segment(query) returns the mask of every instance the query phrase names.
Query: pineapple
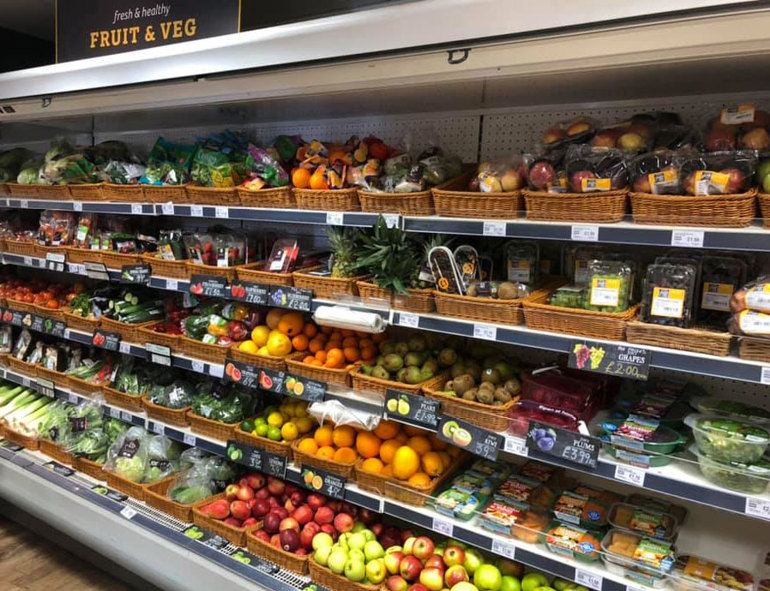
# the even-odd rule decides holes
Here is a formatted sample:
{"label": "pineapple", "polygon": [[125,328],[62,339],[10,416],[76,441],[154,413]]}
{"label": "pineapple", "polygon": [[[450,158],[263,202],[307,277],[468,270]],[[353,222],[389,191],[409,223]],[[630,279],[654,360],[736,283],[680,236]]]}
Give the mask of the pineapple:
{"label": "pineapple", "polygon": [[441,234],[432,234],[422,243],[423,251],[419,270],[416,278],[413,282],[412,287],[422,289],[431,288],[435,287],[428,256],[431,250],[436,247],[443,246],[451,247],[451,245],[456,238]]}
{"label": "pineapple", "polygon": [[357,257],[356,252],[357,247],[360,236],[360,232],[353,228],[345,228],[331,227],[327,229],[327,235],[330,241],[333,254],[333,260],[331,272],[331,276],[335,278],[348,278],[356,276],[357,272],[355,265]]}
{"label": "pineapple", "polygon": [[374,281],[379,287],[390,290],[398,294],[407,294],[407,288],[415,284],[419,270],[419,255],[417,251],[417,245],[407,233],[398,228],[388,228],[383,217],[379,216],[372,232],[363,235],[359,249],[360,255],[356,268],[374,276]]}

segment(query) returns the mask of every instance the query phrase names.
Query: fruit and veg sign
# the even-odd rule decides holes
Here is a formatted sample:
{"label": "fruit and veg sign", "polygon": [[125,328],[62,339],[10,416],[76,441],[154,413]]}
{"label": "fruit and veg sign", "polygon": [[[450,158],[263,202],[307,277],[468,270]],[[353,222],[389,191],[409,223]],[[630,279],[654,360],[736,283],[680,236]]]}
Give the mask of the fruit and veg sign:
{"label": "fruit and veg sign", "polygon": [[271,286],[270,291],[270,299],[269,304],[274,306],[286,308],[294,310],[310,312],[312,309],[312,304],[313,294],[312,290],[283,286]]}
{"label": "fruit and veg sign", "polygon": [[500,434],[492,432],[462,420],[449,416],[441,416],[437,432],[439,438],[474,454],[493,461],[497,459],[499,450],[503,447],[504,440]]}
{"label": "fruit and veg sign", "polygon": [[65,322],[48,318],[44,322],[45,328],[44,332],[49,334],[53,336],[62,337],[64,336],[64,333],[67,327]]}
{"label": "fruit and veg sign", "polygon": [[649,375],[650,353],[647,349],[631,346],[585,341],[573,341],[570,346],[568,365],[572,368],[640,380],[647,380]]}
{"label": "fruit and veg sign", "polygon": [[144,264],[139,264],[135,265],[126,265],[122,266],[120,278],[121,283],[148,285],[150,281],[151,271],[151,266]]}
{"label": "fruit and veg sign", "polygon": [[535,421],[529,421],[527,436],[527,444],[531,456],[538,453],[559,458],[575,464],[593,469],[597,468],[598,453],[601,448],[601,442],[598,438],[583,435]]}
{"label": "fruit and veg sign", "polygon": [[395,390],[387,390],[385,402],[385,418],[415,426],[432,430],[438,426],[438,416],[440,405],[440,401],[422,396],[418,396]]}
{"label": "fruit and veg sign", "polygon": [[286,472],[286,458],[249,445],[229,439],[227,447],[227,455],[230,460],[234,462],[254,469],[269,475],[284,479]]}
{"label": "fruit and veg sign", "polygon": [[121,335],[116,333],[99,330],[96,330],[93,335],[92,344],[96,347],[111,351],[118,351],[121,339]]}
{"label": "fruit and veg sign", "polygon": [[191,277],[189,290],[191,294],[200,296],[215,297],[222,298],[226,297],[226,279],[223,277],[204,275],[193,274]]}
{"label": "fruit and veg sign", "polygon": [[340,476],[312,466],[303,466],[301,473],[301,483],[307,488],[313,491],[327,496],[333,498],[344,500],[344,493],[346,482],[346,478]]}
{"label": "fruit and veg sign", "polygon": [[269,291],[269,286],[257,283],[249,282],[237,282],[229,286],[231,300],[241,301],[252,304],[264,305],[268,303]]}
{"label": "fruit and veg sign", "polygon": [[278,371],[263,369],[228,359],[225,364],[225,377],[231,381],[250,387],[255,387],[272,392],[302,399],[310,402],[323,400],[327,387],[326,383],[308,379]]}

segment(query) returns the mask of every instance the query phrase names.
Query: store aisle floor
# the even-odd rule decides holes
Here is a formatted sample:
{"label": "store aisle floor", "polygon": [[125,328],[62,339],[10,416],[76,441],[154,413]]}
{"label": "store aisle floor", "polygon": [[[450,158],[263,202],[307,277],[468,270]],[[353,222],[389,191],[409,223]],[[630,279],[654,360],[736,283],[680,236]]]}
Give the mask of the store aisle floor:
{"label": "store aisle floor", "polygon": [[0,515],[0,586],[3,591],[135,591],[134,589],[58,546],[43,539],[14,522]]}

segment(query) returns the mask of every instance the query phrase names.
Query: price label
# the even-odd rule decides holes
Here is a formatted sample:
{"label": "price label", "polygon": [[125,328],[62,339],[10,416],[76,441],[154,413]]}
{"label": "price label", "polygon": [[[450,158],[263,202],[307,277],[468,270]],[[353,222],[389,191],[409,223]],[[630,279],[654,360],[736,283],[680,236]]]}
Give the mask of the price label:
{"label": "price label", "polygon": [[343,225],[343,219],[344,215],[343,212],[329,211],[326,215],[326,225]]}
{"label": "price label", "polygon": [[113,407],[109,407],[109,410],[108,410],[110,417],[118,419],[120,418],[120,413],[121,413],[120,409]]}
{"label": "price label", "polygon": [[68,263],[69,273],[81,275],[86,275],[86,270],[84,264],[76,263]]}
{"label": "price label", "polygon": [[402,326],[414,328],[419,328],[419,316],[414,314],[402,312],[398,312],[398,325]]}
{"label": "price label", "polygon": [[450,522],[439,518],[434,516],[432,524],[432,530],[437,533],[439,533],[447,537],[453,537],[453,524]]}
{"label": "price label", "polygon": [[226,278],[212,275],[192,274],[190,280],[190,293],[197,296],[202,296],[222,298],[226,297]]}
{"label": "price label", "polygon": [[768,366],[764,366],[761,368],[760,383],[763,384],[770,384],[770,367]]}
{"label": "price label", "polygon": [[203,217],[203,207],[199,205],[191,205],[190,208],[190,215],[193,217]]}
{"label": "price label", "polygon": [[571,368],[646,381],[648,379],[650,359],[650,351],[635,346],[617,345],[588,341],[573,341],[570,345],[568,365]]}
{"label": "price label", "polygon": [[24,256],[23,258],[23,262],[24,266],[32,266],[32,258],[28,256]]}
{"label": "price label", "polygon": [[285,478],[286,466],[286,458],[279,456],[249,445],[237,442],[233,440],[229,440],[227,444],[227,457],[232,461],[279,478]]}
{"label": "price label", "polygon": [[770,501],[762,499],[747,497],[746,499],[745,514],[768,520],[770,520]]}
{"label": "price label", "polygon": [[144,214],[143,213],[143,209],[142,204],[135,203],[131,203],[131,214],[138,215]]}
{"label": "price label", "polygon": [[310,312],[312,309],[312,304],[313,294],[312,290],[286,286],[270,286],[269,304],[276,306],[294,310]]}
{"label": "price label", "polygon": [[216,218],[225,219],[229,218],[229,208],[225,206],[219,206],[215,207],[215,216]]}
{"label": "price label", "polygon": [[55,387],[53,382],[49,380],[41,378],[37,378],[37,391],[41,394],[53,398],[55,397]]}
{"label": "price label", "polygon": [[571,227],[571,238],[573,241],[596,242],[599,238],[599,227],[595,225],[576,225]]}
{"label": "price label", "polygon": [[166,203],[161,204],[161,211],[163,215],[174,215],[174,204],[170,202]]}
{"label": "price label", "polygon": [[171,367],[172,362],[170,357],[165,356],[154,353],[150,353],[150,357],[149,359],[152,363],[169,367]]}
{"label": "price label", "polygon": [[526,442],[529,449],[529,455],[536,457],[537,455],[552,456],[592,469],[596,469],[598,462],[598,455],[601,448],[601,441],[597,438],[579,434],[536,421],[529,420]]}
{"label": "price label", "polygon": [[121,420],[128,423],[132,423],[133,419],[133,417],[130,413],[126,412],[121,412],[120,415]]}
{"label": "price label", "polygon": [[71,330],[68,328],[67,327],[64,331],[63,338],[66,340],[70,340],[71,338]]}
{"label": "price label", "polygon": [[128,343],[121,341],[119,347],[119,352],[123,354],[130,354],[131,352],[131,345]]}
{"label": "price label", "polygon": [[515,554],[516,548],[512,544],[495,539],[492,539],[492,553],[509,559],[511,560],[515,560]]}
{"label": "price label", "polygon": [[31,383],[31,381],[29,377],[23,376],[22,379],[22,383],[23,387],[28,388],[30,387]]}
{"label": "price label", "polygon": [[66,255],[63,253],[56,253],[50,252],[46,253],[45,266],[46,269],[55,271],[59,272],[63,272],[66,267]]}
{"label": "price label", "polygon": [[121,269],[120,280],[121,283],[148,285],[150,281],[151,273],[150,265],[142,264],[137,265],[123,265]]}
{"label": "price label", "polygon": [[438,422],[438,417],[440,406],[440,401],[434,399],[389,389],[386,393],[385,402],[385,415],[387,419],[402,422],[415,426],[432,430],[436,429]]}
{"label": "price label", "polygon": [[301,474],[301,481],[309,489],[328,496],[342,500],[344,499],[344,493],[346,482],[346,478],[331,473],[316,467],[307,467],[303,466]]}
{"label": "price label", "polygon": [[197,442],[197,439],[195,435],[187,433],[186,432],[183,436],[183,442],[188,445],[191,446],[195,446]]}
{"label": "price label", "polygon": [[120,512],[121,516],[129,520],[131,520],[137,513],[138,512],[129,506],[125,506]]}
{"label": "price label", "polygon": [[85,273],[89,278],[98,280],[103,281],[109,281],[110,279],[106,266],[104,264],[87,262],[84,266],[85,268]]}
{"label": "price label", "polygon": [[118,351],[121,343],[121,336],[120,334],[104,331],[98,329],[93,333],[92,345],[110,351]]}
{"label": "price label", "polygon": [[509,436],[505,438],[504,446],[504,450],[509,453],[526,457],[528,454],[528,448],[524,440],[523,440]]}
{"label": "price label", "polygon": [[617,465],[615,471],[615,479],[619,481],[625,482],[638,487],[644,487],[645,473],[642,469],[626,465]]}
{"label": "price label", "polygon": [[593,589],[600,591],[602,587],[603,578],[599,575],[577,568],[575,570],[575,581],[580,584]]}
{"label": "price label", "polygon": [[488,325],[478,324],[474,324],[473,331],[473,337],[476,338],[494,341],[497,339],[496,330],[497,332],[497,327]]}
{"label": "price label", "polygon": [[235,300],[248,303],[264,305],[268,303],[269,293],[269,286],[257,283],[247,282],[239,282],[230,285],[230,297]]}
{"label": "price label", "polygon": [[220,378],[224,376],[224,365],[209,364],[209,369],[208,374],[213,377],[218,377]]}
{"label": "price label", "polygon": [[703,248],[705,232],[703,231],[675,230],[672,232],[671,245],[674,246],[690,248]]}
{"label": "price label", "polygon": [[482,231],[484,236],[500,237],[504,237],[506,234],[506,222],[494,221],[484,221]]}
{"label": "price label", "polygon": [[77,212],[81,212],[83,208],[83,206],[82,202],[76,201],[74,201],[73,204],[73,211]]}
{"label": "price label", "polygon": [[503,448],[503,436],[457,418],[444,415],[440,419],[437,429],[438,438],[448,442],[469,452],[492,461],[496,461],[499,450]]}
{"label": "price label", "polygon": [[75,404],[79,403],[79,397],[75,394],[73,393],[69,393],[67,397],[68,401],[73,404]]}
{"label": "price label", "polygon": [[166,288],[167,290],[178,291],[178,281],[175,279],[166,279]]}
{"label": "price label", "polygon": [[192,360],[191,362],[192,370],[195,372],[200,373],[204,373],[204,362],[203,362],[199,360]]}
{"label": "price label", "polygon": [[20,208],[24,208],[25,209],[29,207],[28,200],[24,199],[20,200]]}
{"label": "price label", "polygon": [[163,424],[153,421],[147,420],[147,429],[150,431],[159,435],[165,435],[165,427]]}
{"label": "price label", "polygon": [[400,216],[397,214],[382,214],[383,220],[384,218],[385,223],[388,228],[392,228],[399,227],[400,223]]}

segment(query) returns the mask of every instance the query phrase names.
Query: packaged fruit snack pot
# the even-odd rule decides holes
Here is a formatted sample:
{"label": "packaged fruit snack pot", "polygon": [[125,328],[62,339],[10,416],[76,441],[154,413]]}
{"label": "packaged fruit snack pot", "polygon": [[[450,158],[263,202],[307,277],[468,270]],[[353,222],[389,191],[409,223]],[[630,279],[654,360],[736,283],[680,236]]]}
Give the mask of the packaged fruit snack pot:
{"label": "packaged fruit snack pot", "polygon": [[685,555],[679,555],[676,560],[672,580],[676,591],[701,591],[705,588],[714,591],[751,591],[754,587],[754,578],[749,572],[718,564],[697,556]]}
{"label": "packaged fruit snack pot", "polygon": [[731,420],[716,416],[700,415],[690,415],[685,420],[685,424],[692,429],[697,446],[701,453],[712,459],[723,462],[757,463],[764,454],[770,442],[770,434],[767,430],[748,422]]}
{"label": "packaged fruit snack pot", "polygon": [[567,491],[557,498],[553,505],[552,510],[554,517],[563,522],[578,525],[589,528],[599,528],[604,527],[607,523],[608,508],[604,503],[586,496]]}
{"label": "packaged fruit snack pot", "polygon": [[587,288],[575,285],[568,285],[557,288],[548,298],[548,304],[554,306],[569,308],[573,308],[584,309],[587,295]]}
{"label": "packaged fruit snack pot", "polygon": [[696,275],[696,268],[687,265],[654,264],[648,266],[644,282],[641,303],[641,318],[643,322],[683,328],[689,327],[693,319],[693,303],[695,299]]}
{"label": "packaged fruit snack pot", "polygon": [[455,487],[450,487],[436,496],[434,502],[434,507],[437,512],[450,517],[466,521],[472,518],[480,507],[486,502],[486,498],[476,493],[472,493]]}
{"label": "packaged fruit snack pot", "polygon": [[627,263],[616,261],[596,261],[589,262],[589,293],[585,308],[590,310],[613,313],[621,312],[629,308],[630,292],[630,287],[633,280],[632,268]]}
{"label": "packaged fruit snack pot", "polygon": [[552,521],[540,538],[548,550],[556,554],[584,562],[594,562],[599,559],[601,549],[600,534],[596,532],[575,525]]}
{"label": "packaged fruit snack pot", "polygon": [[550,488],[538,481],[514,475],[505,480],[497,489],[493,495],[495,500],[511,503],[522,503],[543,508],[549,507],[552,503],[556,495]]}
{"label": "packaged fruit snack pot", "polygon": [[508,281],[516,282],[531,285],[537,285],[539,278],[539,264],[540,252],[539,245],[533,241],[513,240],[506,243],[505,248],[505,260]]}
{"label": "packaged fruit snack pot", "polygon": [[[642,539],[645,539],[631,533],[613,529],[607,533],[602,541],[602,559],[608,571],[614,574],[620,575],[639,583],[657,588],[664,585],[667,573],[633,561],[633,556]],[[673,553],[671,557],[673,564]]]}
{"label": "packaged fruit snack pot", "polygon": [[735,420],[742,421],[748,421],[759,424],[765,425],[770,423],[770,411],[762,408],[748,405],[737,401],[727,400],[711,397],[695,399],[692,404],[701,413],[721,416]]}
{"label": "packaged fruit snack pot", "polygon": [[645,572],[657,576],[663,576],[671,570],[674,564],[675,558],[671,542],[666,540],[649,538],[630,532],[611,528],[607,533],[602,541],[601,547],[605,553],[606,560],[617,564],[634,566]]}
{"label": "packaged fruit snack pot", "polygon": [[651,537],[672,540],[676,537],[678,526],[677,520],[673,515],[626,503],[616,503],[611,507],[609,515],[609,523],[616,528],[630,531]]}
{"label": "packaged fruit snack pot", "polygon": [[712,483],[730,490],[752,494],[761,494],[767,489],[770,476],[770,462],[763,460],[750,464],[735,462],[720,462],[712,459],[700,452],[695,444],[688,449],[697,458],[700,470],[704,477]]}

